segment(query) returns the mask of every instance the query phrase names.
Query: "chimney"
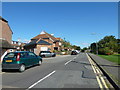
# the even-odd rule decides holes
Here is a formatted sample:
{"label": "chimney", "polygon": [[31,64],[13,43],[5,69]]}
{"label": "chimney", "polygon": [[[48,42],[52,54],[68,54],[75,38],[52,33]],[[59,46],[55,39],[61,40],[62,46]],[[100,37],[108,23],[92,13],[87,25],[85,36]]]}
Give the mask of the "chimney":
{"label": "chimney", "polygon": [[53,36],[54,36],[54,34],[50,34]]}
{"label": "chimney", "polygon": [[45,33],[44,29],[40,34],[45,34]]}

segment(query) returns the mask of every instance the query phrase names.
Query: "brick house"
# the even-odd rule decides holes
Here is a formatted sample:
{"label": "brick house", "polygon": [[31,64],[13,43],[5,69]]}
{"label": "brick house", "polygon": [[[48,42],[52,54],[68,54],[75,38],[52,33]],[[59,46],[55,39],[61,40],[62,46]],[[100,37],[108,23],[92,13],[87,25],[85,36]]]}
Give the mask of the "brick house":
{"label": "brick house", "polygon": [[4,55],[5,51],[6,53],[9,52],[9,49],[13,49],[14,48],[11,44],[12,39],[12,35],[13,33],[9,25],[7,20],[6,20],[0,16],[0,33],[1,31],[0,36],[0,58]]}
{"label": "brick house", "polygon": [[27,43],[23,43],[19,41],[12,41],[12,44],[15,49],[16,47],[15,51],[24,51],[24,45]]}
{"label": "brick house", "polygon": [[41,50],[42,51],[47,51],[48,50],[52,52],[55,50],[56,50],[60,51],[61,49],[62,44],[61,43],[62,39],[54,37],[52,34],[48,34],[48,33],[44,31],[43,30],[40,34],[32,38],[30,42],[24,46],[25,49],[31,51],[35,52],[38,56]]}

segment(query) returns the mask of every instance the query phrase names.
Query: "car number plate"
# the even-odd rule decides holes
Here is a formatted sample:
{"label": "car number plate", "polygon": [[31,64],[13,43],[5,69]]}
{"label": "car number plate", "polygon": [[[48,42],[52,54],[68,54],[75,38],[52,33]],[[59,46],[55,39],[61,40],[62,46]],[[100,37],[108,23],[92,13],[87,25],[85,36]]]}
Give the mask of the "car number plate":
{"label": "car number plate", "polygon": [[6,60],[6,62],[12,62],[12,60]]}

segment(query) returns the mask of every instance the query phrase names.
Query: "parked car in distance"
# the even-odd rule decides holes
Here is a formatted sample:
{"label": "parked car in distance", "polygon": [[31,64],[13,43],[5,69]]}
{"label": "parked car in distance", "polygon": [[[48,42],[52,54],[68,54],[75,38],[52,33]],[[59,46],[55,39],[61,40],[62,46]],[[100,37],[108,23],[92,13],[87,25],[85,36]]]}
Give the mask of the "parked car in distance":
{"label": "parked car in distance", "polygon": [[79,55],[80,51],[78,50],[75,50]]}
{"label": "parked car in distance", "polygon": [[17,51],[15,52],[11,52],[6,55],[3,59],[2,64],[2,70],[9,69],[17,69],[21,72],[25,71],[26,67],[29,67],[35,65],[41,65],[42,63],[42,58],[41,57],[36,55],[35,53],[27,51]]}
{"label": "parked car in distance", "polygon": [[71,54],[72,55],[76,55],[79,54],[75,51],[72,51]]}
{"label": "parked car in distance", "polygon": [[56,54],[49,51],[41,51],[39,54],[39,56],[44,57],[55,57],[56,55]]}

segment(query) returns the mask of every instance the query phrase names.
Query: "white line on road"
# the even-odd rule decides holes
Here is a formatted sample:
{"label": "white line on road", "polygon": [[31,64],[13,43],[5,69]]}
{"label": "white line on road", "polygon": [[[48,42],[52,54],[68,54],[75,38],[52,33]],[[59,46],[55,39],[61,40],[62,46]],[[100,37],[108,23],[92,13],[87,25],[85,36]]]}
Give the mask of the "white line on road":
{"label": "white line on road", "polygon": [[76,59],[76,57],[72,58],[75,59]]}
{"label": "white line on road", "polygon": [[50,76],[56,72],[57,71],[54,71],[52,72],[43,78],[38,81],[32,85],[27,89],[25,90],[28,90],[32,88],[39,83]]}
{"label": "white line on road", "polygon": [[72,61],[73,60],[70,60],[63,65],[66,65]]}
{"label": "white line on road", "polygon": [[63,65],[66,65],[72,61],[78,57],[78,54],[77,56],[73,58],[73,60],[70,60]]}

